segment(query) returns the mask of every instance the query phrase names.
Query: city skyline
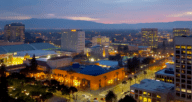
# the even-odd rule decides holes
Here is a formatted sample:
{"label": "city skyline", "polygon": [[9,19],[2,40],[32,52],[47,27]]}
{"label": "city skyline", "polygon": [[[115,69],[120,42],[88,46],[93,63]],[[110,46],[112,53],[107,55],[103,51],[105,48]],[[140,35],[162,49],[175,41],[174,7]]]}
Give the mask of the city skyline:
{"label": "city skyline", "polygon": [[30,1],[18,0],[20,1],[12,1],[12,3],[7,3],[11,1],[1,1],[0,4],[3,4],[0,8],[1,9],[0,14],[1,15],[0,20],[19,20],[35,18],[44,19],[49,19],[54,18],[61,19],[82,20],[98,22],[99,23],[112,24],[129,23],[127,24],[146,23],[162,22],[185,21],[191,21],[192,17],[192,11],[191,13],[192,8],[189,7],[192,2],[187,0],[181,1],[180,0],[176,2],[172,0],[167,1],[163,0],[127,0],[110,0],[101,1],[103,0],[92,1],[82,0],[84,1],[79,1],[75,0],[71,1],[67,0],[63,1],[50,1],[48,0],[44,1],[44,0],[40,1],[36,0]]}

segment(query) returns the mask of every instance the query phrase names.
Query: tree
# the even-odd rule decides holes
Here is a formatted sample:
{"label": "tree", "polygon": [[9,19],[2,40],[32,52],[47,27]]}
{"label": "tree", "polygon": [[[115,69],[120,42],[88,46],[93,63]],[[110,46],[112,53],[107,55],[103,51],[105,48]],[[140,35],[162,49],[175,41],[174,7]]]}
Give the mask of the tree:
{"label": "tree", "polygon": [[45,41],[41,38],[37,38],[35,42],[40,43],[44,42]]}
{"label": "tree", "polygon": [[116,72],[117,78],[117,83],[118,81],[118,76],[119,72]]}
{"label": "tree", "polygon": [[146,77],[147,72],[145,71],[143,71],[144,77],[145,79]]}
{"label": "tree", "polygon": [[134,75],[135,83],[136,85],[136,81],[137,77],[138,76]]}
{"label": "tree", "polygon": [[31,71],[37,71],[37,68],[38,64],[36,60],[35,56],[34,54],[30,64]]}
{"label": "tree", "polygon": [[54,86],[58,86],[59,84],[59,82],[57,80],[53,79],[51,81],[51,85]]}
{"label": "tree", "polygon": [[113,91],[109,91],[105,97],[106,102],[116,102],[117,98],[117,96],[115,95]]}
{"label": "tree", "polygon": [[6,72],[5,65],[3,63],[0,68],[0,77],[6,77]]}
{"label": "tree", "polygon": [[129,77],[128,79],[130,83],[130,87],[131,85],[132,77]]}
{"label": "tree", "polygon": [[119,100],[119,102],[137,102],[132,96],[126,95],[124,98]]}
{"label": "tree", "polygon": [[[125,81],[122,82],[123,86],[124,85],[128,83]],[[122,91],[123,93],[123,89],[122,87]]]}
{"label": "tree", "polygon": [[127,55],[129,51],[129,50],[128,46],[124,46],[123,51],[125,55]]}
{"label": "tree", "polygon": [[70,91],[68,87],[63,87],[62,91],[61,89],[62,95],[69,95],[70,93]]}
{"label": "tree", "polygon": [[3,63],[2,66],[0,68],[0,102],[3,101],[1,102],[5,102],[9,100],[8,89],[7,88],[8,84],[7,80],[6,75],[5,65]]}
{"label": "tree", "polygon": [[71,76],[70,78],[72,81],[72,85],[73,87],[73,82],[74,76]]}
{"label": "tree", "polygon": [[118,49],[116,50],[118,50],[118,54],[121,54],[123,50],[123,49],[122,45],[118,45]]}
{"label": "tree", "polygon": [[49,92],[55,93],[56,91],[56,86],[50,86],[48,89]]}
{"label": "tree", "polygon": [[154,59],[155,58],[150,57],[146,57],[148,58],[143,59],[142,63],[145,64],[149,64],[153,63]]}
{"label": "tree", "polygon": [[46,101],[44,100],[46,100],[53,97],[53,93],[47,92],[49,93],[43,93],[41,97],[39,98],[44,102]]}
{"label": "tree", "polygon": [[72,87],[69,88],[69,89],[73,96],[75,96],[72,94],[78,91],[77,88],[76,88],[72,86]]}
{"label": "tree", "polygon": [[134,72],[135,74],[136,67],[137,69],[140,65],[140,60],[136,57],[131,58],[133,59],[128,59],[127,62],[127,68],[131,74],[132,73]]}
{"label": "tree", "polygon": [[105,81],[105,85],[106,87],[106,82],[107,76],[103,76],[103,77]]}
{"label": "tree", "polygon": [[65,86],[65,81],[67,76],[66,74],[64,77],[64,84]]}

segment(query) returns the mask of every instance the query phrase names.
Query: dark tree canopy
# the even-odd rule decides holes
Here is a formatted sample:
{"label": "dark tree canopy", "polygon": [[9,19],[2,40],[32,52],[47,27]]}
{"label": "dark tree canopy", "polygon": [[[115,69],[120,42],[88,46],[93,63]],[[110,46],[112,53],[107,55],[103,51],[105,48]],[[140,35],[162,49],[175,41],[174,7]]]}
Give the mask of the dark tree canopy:
{"label": "dark tree canopy", "polygon": [[113,91],[109,91],[107,95],[105,97],[106,102],[112,102],[116,100],[117,98],[117,97]]}
{"label": "dark tree canopy", "polygon": [[142,63],[145,64],[149,64],[153,63],[154,59],[155,58],[150,57],[146,57],[148,58],[143,59]]}
{"label": "dark tree canopy", "polygon": [[31,70],[32,71],[37,71],[37,68],[38,64],[36,60],[35,56],[34,54],[30,64]]}
{"label": "dark tree canopy", "polygon": [[116,56],[109,56],[109,58],[107,59],[111,60],[120,61],[121,59],[121,55],[119,54],[114,55]]}
{"label": "dark tree canopy", "polygon": [[130,72],[134,72],[136,68],[139,68],[140,62],[140,60],[136,57],[131,58],[133,59],[128,59],[127,62],[127,68]]}
{"label": "dark tree canopy", "polygon": [[138,102],[131,96],[126,95],[123,99],[119,100],[119,102]]}

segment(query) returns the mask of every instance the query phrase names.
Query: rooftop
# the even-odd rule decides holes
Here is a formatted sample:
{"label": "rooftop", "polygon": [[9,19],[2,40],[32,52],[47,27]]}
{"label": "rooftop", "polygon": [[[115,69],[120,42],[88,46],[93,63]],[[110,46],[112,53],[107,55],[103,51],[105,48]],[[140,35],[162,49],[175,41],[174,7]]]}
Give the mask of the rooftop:
{"label": "rooftop", "polygon": [[[164,69],[163,69],[159,71],[158,70],[155,74],[169,76],[174,77],[174,72],[173,68],[166,68]],[[173,70],[170,70],[171,69]],[[169,73],[170,72],[172,73]]]}
{"label": "rooftop", "polygon": [[61,68],[57,68],[61,70],[66,70],[67,71],[72,70],[76,72],[77,73],[79,73],[89,75],[95,76],[103,74],[114,70],[116,69],[109,69],[103,68],[99,66],[95,65],[81,65],[77,68],[78,67],[74,68],[72,67],[74,66],[69,66]]}
{"label": "rooftop", "polygon": [[144,90],[156,93],[157,92],[165,94],[169,92],[168,90],[172,90],[174,88],[174,84],[164,82],[160,81],[153,80],[149,79],[145,79],[141,81],[140,84],[135,84],[131,86],[131,88],[135,88],[140,90]]}
{"label": "rooftop", "polygon": [[27,54],[31,56],[35,55],[36,56],[42,56],[52,54],[58,54],[53,51],[41,50],[31,50],[29,51],[25,51],[17,52],[17,55],[14,56],[25,56]]}
{"label": "rooftop", "polygon": [[[10,25],[13,26],[26,26],[24,24],[20,23],[11,23]],[[6,24],[6,26],[10,26],[8,25],[10,24]]]}
{"label": "rooftop", "polygon": [[100,64],[100,65],[104,65],[114,67],[118,66],[118,61],[114,61],[106,60],[101,60],[96,62]]}
{"label": "rooftop", "polygon": [[66,58],[72,58],[69,56],[62,56],[58,57],[53,57],[48,60],[54,60]]}
{"label": "rooftop", "polygon": [[31,44],[26,44],[14,45],[0,46],[0,54],[11,53],[23,51],[38,50],[46,50],[53,49],[57,49],[57,47],[55,47],[55,46],[48,43],[33,43]]}

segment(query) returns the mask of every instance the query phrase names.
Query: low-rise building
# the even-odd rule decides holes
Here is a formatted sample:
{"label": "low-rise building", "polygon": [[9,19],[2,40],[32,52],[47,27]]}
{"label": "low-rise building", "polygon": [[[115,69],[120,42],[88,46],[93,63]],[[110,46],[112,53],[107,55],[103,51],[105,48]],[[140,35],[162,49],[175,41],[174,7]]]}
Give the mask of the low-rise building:
{"label": "low-rise building", "polygon": [[172,68],[166,68],[164,69],[163,69],[159,71],[158,70],[155,74],[155,79],[158,80],[170,83],[174,83],[174,69]]}
{"label": "low-rise building", "polygon": [[149,79],[145,79],[141,81],[140,84],[135,84],[130,87],[131,92],[130,90],[131,97],[132,95],[134,99],[138,101],[136,102],[168,102],[172,100],[174,100],[174,95],[172,95],[174,91],[174,84],[162,82],[163,81],[158,81]]}
{"label": "low-rise building", "polygon": [[72,66],[65,67],[57,69],[52,70],[53,73],[52,78],[57,80],[62,83],[69,86],[74,86],[78,88],[84,89],[88,89],[95,90],[99,89],[99,88],[114,84],[124,79],[125,75],[124,70],[124,68],[113,69],[106,69],[96,65],[89,65],[87,66],[83,65],[75,66],[75,68],[72,64]]}

